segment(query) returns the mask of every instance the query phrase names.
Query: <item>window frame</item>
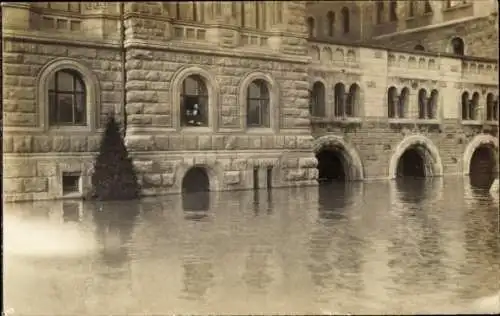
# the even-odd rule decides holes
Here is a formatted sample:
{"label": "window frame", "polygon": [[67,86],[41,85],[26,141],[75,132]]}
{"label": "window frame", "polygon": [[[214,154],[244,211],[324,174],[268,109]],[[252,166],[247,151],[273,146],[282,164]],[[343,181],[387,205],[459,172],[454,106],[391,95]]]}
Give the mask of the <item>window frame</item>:
{"label": "window frame", "polygon": [[[87,117],[87,97],[86,86],[81,74],[73,69],[62,69],[55,72],[49,79],[48,100],[49,100],[48,105],[49,109],[48,124],[51,127],[63,127],[84,126],[88,126]],[[63,122],[60,120],[61,112],[61,105],[59,101],[59,96],[71,96],[72,100],[71,109],[72,107],[72,122],[67,121]],[[59,89],[59,77],[62,73],[69,74],[72,78],[72,89],[71,91]],[[77,100],[83,98],[82,107],[83,105],[83,120],[79,123],[75,122],[76,108],[78,107]],[[77,91],[77,84],[81,85],[81,91]],[[53,83],[54,89],[51,88]],[[54,113],[56,117],[54,121],[54,117]]]}

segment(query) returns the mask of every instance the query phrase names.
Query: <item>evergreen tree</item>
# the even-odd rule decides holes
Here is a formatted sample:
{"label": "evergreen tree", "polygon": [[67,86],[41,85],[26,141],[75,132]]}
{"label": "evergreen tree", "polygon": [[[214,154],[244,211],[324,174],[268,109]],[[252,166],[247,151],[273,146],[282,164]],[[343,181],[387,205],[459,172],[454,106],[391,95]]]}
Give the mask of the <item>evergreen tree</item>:
{"label": "evergreen tree", "polygon": [[128,152],[120,132],[120,128],[114,117],[110,116],[107,122],[105,133],[101,141],[100,150],[96,160],[92,177],[92,197],[97,200],[124,200],[135,199],[139,197],[140,191],[136,175],[131,158],[128,156]]}

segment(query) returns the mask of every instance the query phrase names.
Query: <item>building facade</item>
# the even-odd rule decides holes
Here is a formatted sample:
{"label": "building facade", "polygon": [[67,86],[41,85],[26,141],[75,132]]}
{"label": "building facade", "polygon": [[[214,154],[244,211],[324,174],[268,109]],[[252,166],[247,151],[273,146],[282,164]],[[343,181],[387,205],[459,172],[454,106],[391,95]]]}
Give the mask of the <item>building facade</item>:
{"label": "building facade", "polygon": [[[125,131],[125,142],[136,167],[144,195],[179,193],[189,178],[196,180],[200,172],[207,175],[209,190],[233,190],[272,187],[316,185],[318,177],[352,180],[387,178],[418,172],[425,176],[468,173],[475,158],[492,173],[498,173],[498,59],[454,55],[359,44],[364,39],[363,26],[356,21],[365,9],[362,4],[343,12],[348,30],[342,40],[319,36],[314,32],[325,31],[313,23],[316,2],[289,1],[285,2],[145,2],[139,3],[77,2],[2,3],[3,45],[3,146],[4,160],[3,187],[5,201],[34,200],[82,196],[89,190],[94,159],[98,151],[106,117],[110,112],[119,119]],[[406,166],[417,163],[419,172]],[[342,3],[330,3],[333,10]]]}

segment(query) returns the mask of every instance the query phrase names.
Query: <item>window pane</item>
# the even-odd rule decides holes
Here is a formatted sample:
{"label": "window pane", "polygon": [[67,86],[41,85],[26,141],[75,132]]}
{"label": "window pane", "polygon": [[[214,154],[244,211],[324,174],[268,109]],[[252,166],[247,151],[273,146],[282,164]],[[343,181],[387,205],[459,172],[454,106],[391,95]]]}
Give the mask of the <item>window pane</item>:
{"label": "window pane", "polygon": [[84,92],[84,85],[81,79],[80,81],[80,78],[76,77],[75,77],[75,91],[80,92]]}
{"label": "window pane", "polygon": [[72,74],[69,73],[64,71],[61,71],[56,74],[57,80],[57,90],[60,91],[71,92],[74,90],[73,85],[74,78]]}
{"label": "window pane", "polygon": [[77,124],[85,124],[86,122],[86,113],[85,108],[86,110],[85,97],[85,96],[82,92],[81,94],[77,94],[75,95],[75,99],[76,103],[74,107],[74,123]]}
{"label": "window pane", "polygon": [[250,100],[252,99],[248,100],[247,121],[247,125],[249,126],[253,126],[260,125],[260,107],[259,100]]}
{"label": "window pane", "polygon": [[266,100],[261,100],[260,103],[260,125],[263,127],[270,127],[270,123],[269,107],[269,102]]}
{"label": "window pane", "polygon": [[249,86],[248,93],[248,97],[251,98],[259,98],[261,95],[261,91],[260,86],[256,83],[258,82],[252,82]]}
{"label": "window pane", "polygon": [[58,94],[58,123],[73,123],[73,95],[65,94]]}
{"label": "window pane", "polygon": [[49,90],[55,90],[55,76],[54,74],[51,78],[50,82],[49,83]]}
{"label": "window pane", "polygon": [[184,82],[184,94],[189,95],[206,95],[206,90],[203,82],[198,78],[194,76],[193,76],[186,78]]}

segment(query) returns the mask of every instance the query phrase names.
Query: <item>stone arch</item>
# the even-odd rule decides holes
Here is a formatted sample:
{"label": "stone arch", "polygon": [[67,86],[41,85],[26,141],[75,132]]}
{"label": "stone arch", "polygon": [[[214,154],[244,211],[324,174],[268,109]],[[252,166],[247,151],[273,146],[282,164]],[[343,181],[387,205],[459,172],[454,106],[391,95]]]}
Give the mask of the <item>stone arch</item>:
{"label": "stone arch", "polygon": [[462,171],[463,175],[469,175],[471,162],[472,158],[474,154],[477,149],[483,146],[492,146],[495,150],[493,151],[495,159],[497,163],[496,168],[496,172],[498,172],[498,160],[499,156],[498,151],[499,146],[498,139],[491,135],[485,134],[476,135],[468,144],[464,152],[462,160]]}
{"label": "stone arch", "polygon": [[186,176],[190,170],[195,169],[200,169],[205,172],[208,179],[208,190],[211,192],[215,192],[220,190],[220,185],[219,178],[218,174],[220,174],[219,170],[214,166],[210,165],[206,163],[198,163],[190,164],[186,163],[182,163],[177,166],[175,174],[176,179],[175,184],[176,192],[183,193],[183,182]]}
{"label": "stone arch", "polygon": [[240,83],[239,90],[239,98],[238,102],[240,106],[241,115],[240,116],[240,126],[246,126],[247,106],[247,98],[248,88],[251,83],[255,80],[262,80],[268,84],[269,92],[269,96],[270,130],[277,130],[277,125],[279,114],[279,102],[280,98],[279,91],[279,87],[276,81],[268,74],[261,72],[252,72],[248,73]]}
{"label": "stone arch", "polygon": [[86,91],[86,111],[88,126],[81,126],[57,127],[58,130],[65,130],[72,131],[80,129],[91,131],[100,128],[100,116],[101,102],[100,83],[98,78],[92,70],[78,60],[69,58],[57,58],[43,65],[36,78],[37,90],[37,106],[38,126],[44,131],[49,129],[49,96],[48,92],[50,79],[56,72],[63,70],[72,70],[79,73],[85,85]]}
{"label": "stone arch", "polygon": [[[180,96],[184,80],[190,76],[195,75],[199,76],[204,80],[208,93],[208,128],[213,129],[216,127],[216,108],[219,103],[219,89],[215,77],[208,71],[200,67],[183,67],[173,74],[170,91],[172,103],[172,110],[174,115],[172,117],[172,125],[178,129],[181,127]],[[199,130],[200,126],[195,128]]]}
{"label": "stone arch", "polygon": [[313,147],[313,151],[315,155],[318,155],[321,151],[326,150],[334,150],[339,154],[343,161],[343,167],[346,179],[347,181],[364,180],[364,170],[362,162],[360,157],[357,151],[354,146],[345,141],[342,137],[334,135],[326,135],[318,138],[314,140]]}
{"label": "stone arch", "polygon": [[422,157],[424,165],[426,177],[438,177],[443,175],[443,168],[441,158],[438,150],[431,140],[423,135],[412,135],[405,138],[399,143],[390,159],[388,174],[390,179],[395,179],[397,175],[397,172],[400,159],[407,150],[416,149]]}

